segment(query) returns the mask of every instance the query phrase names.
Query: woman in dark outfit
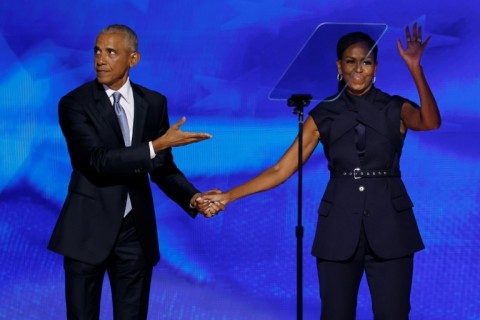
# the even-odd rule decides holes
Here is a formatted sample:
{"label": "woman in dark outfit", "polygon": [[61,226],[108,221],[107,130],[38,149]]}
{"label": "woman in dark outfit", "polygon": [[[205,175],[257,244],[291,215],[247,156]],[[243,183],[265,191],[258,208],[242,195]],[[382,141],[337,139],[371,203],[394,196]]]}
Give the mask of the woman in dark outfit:
{"label": "woman in dark outfit", "polygon": [[[318,143],[322,143],[331,175],[320,205],[317,229],[311,253],[317,257],[317,266],[322,304],[321,319],[355,320],[358,288],[365,270],[371,295],[375,319],[408,319],[413,268],[413,253],[424,248],[412,210],[413,205],[401,179],[399,163],[405,136],[408,129],[419,131],[439,128],[441,120],[438,107],[426,80],[420,63],[421,57],[430,37],[422,41],[422,28],[414,24],[411,31],[406,27],[406,48],[398,41],[398,49],[414,80],[420,99],[420,106],[399,96],[391,96],[374,87],[377,64],[377,47],[368,55],[375,43],[367,34],[355,32],[345,35],[339,41],[337,47],[338,80],[347,87],[335,102],[322,102],[310,112],[303,129],[303,162],[307,161]],[[248,195],[273,188],[288,179],[298,168],[298,138],[276,164],[251,180],[222,194],[204,197],[211,201],[221,201],[225,204]]]}

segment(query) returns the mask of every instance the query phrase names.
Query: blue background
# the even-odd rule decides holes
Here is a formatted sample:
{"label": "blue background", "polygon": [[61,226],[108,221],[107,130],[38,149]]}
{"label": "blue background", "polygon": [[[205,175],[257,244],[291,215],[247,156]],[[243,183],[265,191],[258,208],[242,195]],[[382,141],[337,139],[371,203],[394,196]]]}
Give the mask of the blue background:
{"label": "blue background", "polygon": [[[480,319],[479,216],[479,132],[480,114],[478,101],[480,36],[478,32],[479,2],[462,0],[448,2],[428,1],[353,1],[296,0],[154,1],[143,0],[49,1],[20,1],[0,2],[0,213],[0,319],[63,319],[65,314],[62,257],[48,251],[46,246],[65,196],[71,169],[65,144],[57,122],[57,104],[60,97],[93,77],[93,44],[99,30],[110,23],[128,24],[139,34],[142,59],[131,73],[131,80],[164,93],[168,98],[171,123],[186,115],[188,119],[183,130],[210,132],[215,137],[211,140],[173,150],[177,164],[198,188],[205,190],[217,187],[225,190],[254,176],[264,168],[274,164],[295,138],[298,120],[284,102],[268,100],[268,95],[288,65],[316,27],[323,22],[380,22],[389,24],[389,31],[379,44],[379,69],[376,86],[392,94],[399,94],[418,102],[415,87],[397,52],[396,43],[406,25],[418,21],[424,25],[424,33],[433,35],[424,56],[423,66],[442,112],[444,125],[437,131],[408,134],[402,165],[404,179],[414,201],[417,219],[427,248],[416,255],[411,319]],[[294,319],[296,312],[296,180],[295,176],[276,189],[231,203],[224,213],[214,219],[191,219],[158,190],[154,191],[162,259],[154,272],[148,319]],[[318,319],[320,303],[314,258],[309,255],[316,219],[316,210],[329,175],[320,145],[304,169],[304,319]],[[366,284],[362,281],[358,309],[358,319],[372,319],[370,300]],[[102,302],[102,319],[111,319],[111,304],[107,279]],[[331,76],[332,84],[337,83],[335,70]]]}

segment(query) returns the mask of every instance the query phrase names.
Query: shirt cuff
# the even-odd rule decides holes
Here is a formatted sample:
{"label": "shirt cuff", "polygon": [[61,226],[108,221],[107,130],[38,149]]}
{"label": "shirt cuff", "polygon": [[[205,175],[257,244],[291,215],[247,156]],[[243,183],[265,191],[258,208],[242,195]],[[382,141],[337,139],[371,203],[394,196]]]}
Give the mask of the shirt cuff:
{"label": "shirt cuff", "polygon": [[151,140],[149,143],[150,155],[150,159],[154,159],[156,155],[154,151],[153,144],[153,143]]}

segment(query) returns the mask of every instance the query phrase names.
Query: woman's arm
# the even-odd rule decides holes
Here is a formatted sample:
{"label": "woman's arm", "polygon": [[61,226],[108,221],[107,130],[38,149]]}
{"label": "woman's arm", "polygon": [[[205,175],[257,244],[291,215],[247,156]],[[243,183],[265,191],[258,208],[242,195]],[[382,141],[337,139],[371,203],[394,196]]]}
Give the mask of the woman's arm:
{"label": "woman's arm", "polygon": [[415,23],[412,28],[412,35],[407,25],[406,30],[407,47],[404,50],[399,39],[397,45],[400,55],[406,64],[413,78],[420,98],[420,109],[416,108],[406,101],[402,107],[401,113],[402,127],[403,131],[410,129],[418,131],[436,129],[440,127],[441,123],[441,116],[436,101],[428,84],[424,73],[420,63],[425,48],[431,37],[430,35],[425,41],[422,41],[422,28]]}
{"label": "woman's arm", "polygon": [[[222,194],[210,195],[202,196],[203,200],[210,201],[218,201],[225,204],[249,195],[274,188],[287,180],[298,168],[298,136],[293,143],[276,164],[264,171],[254,178]],[[311,155],[318,144],[320,138],[320,134],[313,119],[309,116],[304,124],[303,131],[303,163],[305,163]]]}

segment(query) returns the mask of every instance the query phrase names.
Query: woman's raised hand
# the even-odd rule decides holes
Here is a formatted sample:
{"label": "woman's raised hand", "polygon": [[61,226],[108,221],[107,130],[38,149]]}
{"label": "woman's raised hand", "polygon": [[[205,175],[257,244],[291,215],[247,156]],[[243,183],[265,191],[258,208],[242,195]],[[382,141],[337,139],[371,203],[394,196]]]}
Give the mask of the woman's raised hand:
{"label": "woman's raised hand", "polygon": [[397,45],[400,55],[405,62],[409,68],[419,66],[425,48],[429,41],[432,36],[428,36],[424,41],[422,31],[422,27],[414,23],[412,27],[412,33],[407,25],[405,29],[406,39],[406,48],[404,49],[400,40],[397,40]]}

